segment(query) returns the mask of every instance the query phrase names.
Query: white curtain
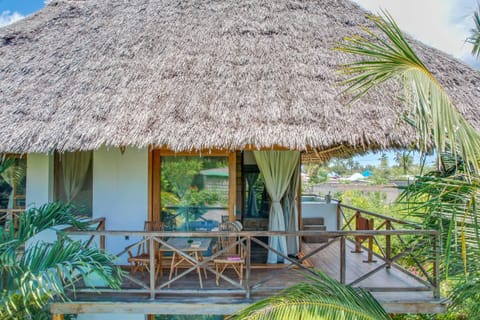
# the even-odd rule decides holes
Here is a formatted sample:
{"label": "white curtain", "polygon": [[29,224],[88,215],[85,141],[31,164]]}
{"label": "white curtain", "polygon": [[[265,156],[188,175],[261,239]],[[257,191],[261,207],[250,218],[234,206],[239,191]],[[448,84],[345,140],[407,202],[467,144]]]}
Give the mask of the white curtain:
{"label": "white curtain", "polygon": [[[286,228],[288,232],[296,232],[299,230],[298,223],[298,214],[297,199],[300,180],[300,159],[295,168],[291,181],[283,199],[283,206],[285,217],[285,222]],[[294,236],[288,236],[287,239],[287,248],[288,254],[294,255],[298,253],[299,249],[299,242],[298,237]]]}
{"label": "white curtain", "polygon": [[[265,186],[268,193],[272,201],[269,216],[269,231],[286,231],[285,223],[285,219],[282,206],[280,202],[286,191],[290,183],[291,179],[300,157],[299,151],[254,151],[254,155],[258,166],[264,178]],[[269,238],[269,246],[286,255],[288,254],[287,249],[286,236],[273,236]],[[267,263],[277,263],[280,257],[270,250],[268,253]]]}
{"label": "white curtain", "polygon": [[68,152],[61,155],[61,163],[65,195],[67,203],[71,203],[76,198],[80,191],[85,181],[90,164],[91,160],[92,152],[82,152]]}

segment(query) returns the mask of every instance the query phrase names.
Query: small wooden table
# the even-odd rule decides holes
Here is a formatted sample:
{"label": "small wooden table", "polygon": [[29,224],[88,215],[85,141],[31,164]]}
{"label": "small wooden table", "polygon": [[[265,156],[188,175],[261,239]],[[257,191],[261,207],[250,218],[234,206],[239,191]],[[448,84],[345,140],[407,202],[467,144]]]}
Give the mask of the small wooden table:
{"label": "small wooden table", "polygon": [[[171,246],[187,254],[193,258],[195,262],[185,257],[176,251],[173,251],[173,253],[170,270],[169,280],[171,280],[174,272],[178,266],[185,262],[193,266],[194,266],[203,259],[203,253],[209,249],[212,239],[210,238],[191,238],[175,237],[173,238],[169,238],[166,242]],[[203,288],[203,285],[200,267],[197,267],[197,272],[199,279],[200,287]],[[160,251],[172,251],[172,249],[166,246],[160,247]],[[193,240],[190,243],[189,240]]]}

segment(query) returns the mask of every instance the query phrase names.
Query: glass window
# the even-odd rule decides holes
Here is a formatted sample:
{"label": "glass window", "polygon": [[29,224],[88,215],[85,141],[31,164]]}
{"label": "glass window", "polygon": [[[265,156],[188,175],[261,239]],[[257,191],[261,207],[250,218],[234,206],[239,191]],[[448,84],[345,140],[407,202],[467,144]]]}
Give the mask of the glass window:
{"label": "glass window", "polygon": [[229,181],[228,157],[224,156],[161,156],[161,218],[166,230],[189,231],[209,231],[216,230],[223,217],[228,217]]}
{"label": "glass window", "polygon": [[68,152],[60,154],[55,154],[54,165],[54,172],[55,182],[54,186],[55,194],[55,201],[59,201],[75,205],[78,209],[78,213],[82,215],[91,216],[92,214],[93,180],[92,159],[93,151],[79,151],[77,152]]}

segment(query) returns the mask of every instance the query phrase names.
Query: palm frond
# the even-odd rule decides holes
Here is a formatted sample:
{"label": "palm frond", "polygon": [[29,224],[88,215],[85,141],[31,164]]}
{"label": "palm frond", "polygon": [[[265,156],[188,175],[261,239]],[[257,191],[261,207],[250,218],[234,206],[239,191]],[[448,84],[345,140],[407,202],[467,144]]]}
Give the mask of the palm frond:
{"label": "palm frond", "polygon": [[9,157],[8,157],[5,155],[1,155],[0,158],[0,175],[13,165],[15,164],[15,158]]}
{"label": "palm frond", "polygon": [[58,203],[51,203],[41,207],[29,209],[21,215],[16,226],[12,223],[6,228],[0,228],[0,319],[21,318],[38,318],[49,314],[45,312],[45,305],[54,298],[66,299],[65,289],[67,285],[74,290],[76,281],[93,273],[102,280],[110,287],[117,288],[121,282],[122,272],[114,263],[115,257],[107,254],[97,248],[87,247],[81,242],[71,240],[64,235],[58,240],[52,244],[40,242],[29,246],[25,246],[28,239],[44,230],[57,225],[66,224],[82,228],[87,227],[87,223],[81,222],[73,215],[74,207]]}
{"label": "palm frond", "polygon": [[120,269],[114,265],[115,257],[106,254],[95,248],[87,248],[79,241],[61,240],[51,244],[41,242],[25,250],[25,254],[18,259],[7,259],[3,258],[0,279],[6,279],[9,283],[4,283],[0,280],[0,287],[9,287],[8,291],[2,294],[0,302],[0,317],[11,316],[13,312],[21,308],[26,312],[32,313],[43,308],[46,302],[54,298],[66,299],[65,288],[68,284],[73,290],[76,282],[80,278],[84,279],[90,274],[94,273],[102,279],[108,285],[113,288],[118,288],[122,277]]}
{"label": "palm frond", "polygon": [[452,304],[451,309],[462,312],[464,308],[468,308],[472,316],[472,319],[480,314],[480,304],[477,302],[480,301],[480,274],[477,273],[475,276],[470,279],[463,281],[455,287],[450,297]]}
{"label": "palm frond", "polygon": [[251,305],[228,319],[300,319],[305,320],[312,319],[343,319],[347,320],[354,319],[391,319],[378,302],[374,299],[372,295],[366,291],[343,285],[337,281],[316,270],[316,276],[307,276],[308,282],[297,284],[283,291],[278,295],[262,300]]}
{"label": "palm frond", "polygon": [[72,225],[80,229],[86,228],[87,224],[78,220],[74,215],[75,207],[71,205],[64,204],[59,202],[49,203],[37,208],[30,208],[20,215],[16,226],[13,225],[13,221],[10,221],[6,228],[0,228],[0,255],[4,249],[13,245],[17,247],[24,245],[28,239],[42,231],[57,225],[67,224]]}
{"label": "palm frond", "polygon": [[438,153],[449,151],[460,155],[463,160],[471,166],[475,173],[480,173],[478,161],[480,149],[480,135],[463,117],[457,110],[446,92],[416,54],[407,41],[391,16],[384,11],[381,16],[369,16],[370,19],[386,38],[381,37],[369,30],[365,29],[368,39],[360,36],[349,37],[335,49],[365,58],[363,60],[343,65],[341,71],[345,75],[351,77],[343,83],[346,87],[344,93],[353,95],[352,102],[359,99],[372,89],[382,83],[392,79],[402,82],[404,87],[404,95],[403,99],[409,107],[412,122],[417,131],[417,141],[421,151],[426,151],[432,142]]}
{"label": "palm frond", "polygon": [[475,11],[473,16],[474,26],[475,27],[470,30],[470,35],[467,39],[466,42],[471,44],[473,45],[472,50],[472,54],[476,59],[480,59],[480,3],[476,11]]}
{"label": "palm frond", "polygon": [[480,178],[475,175],[467,179],[463,170],[465,169],[460,159],[454,165],[453,156],[445,154],[440,155],[444,166],[444,171],[433,171],[424,176],[417,177],[414,183],[408,186],[402,193],[397,201],[411,217],[417,217],[423,222],[426,229],[435,229],[439,231],[443,243],[444,265],[443,271],[446,277],[462,274],[466,276],[477,269],[480,262],[480,240],[479,213],[477,203],[480,187]]}

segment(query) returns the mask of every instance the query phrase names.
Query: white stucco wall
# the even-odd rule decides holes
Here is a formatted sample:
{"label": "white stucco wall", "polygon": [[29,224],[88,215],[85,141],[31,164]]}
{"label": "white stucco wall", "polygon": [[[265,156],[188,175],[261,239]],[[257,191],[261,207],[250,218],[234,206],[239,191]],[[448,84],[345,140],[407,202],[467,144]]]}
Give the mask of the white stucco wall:
{"label": "white stucco wall", "polygon": [[[103,147],[93,153],[93,218],[102,217],[106,217],[106,230],[143,230],[144,221],[148,219],[148,149],[127,148],[123,155],[118,148],[107,148]],[[115,254],[119,253],[129,244],[136,240],[131,238],[127,240],[123,237],[106,237],[106,248],[108,252]],[[126,257],[124,256],[118,263],[126,264]]]}
{"label": "white stucco wall", "polygon": [[[103,147],[93,152],[93,218],[106,217],[106,230],[143,230],[143,225],[148,216],[148,149],[127,148],[123,155],[118,148],[109,148]],[[26,200],[27,206],[39,206],[53,200],[53,155],[32,153],[27,155],[27,181]],[[116,254],[122,251],[125,247],[139,239],[131,238],[127,240],[123,237],[107,237],[106,242],[107,250],[111,253]],[[126,257],[122,257],[118,263],[126,264]]]}
{"label": "white stucco wall", "polygon": [[31,153],[27,155],[27,169],[26,192],[26,203],[27,207],[35,206],[38,207],[52,200],[53,182],[53,157],[47,154]]}

